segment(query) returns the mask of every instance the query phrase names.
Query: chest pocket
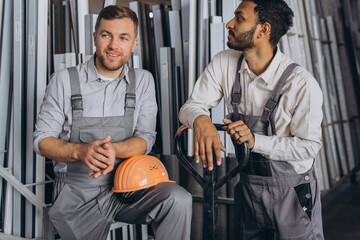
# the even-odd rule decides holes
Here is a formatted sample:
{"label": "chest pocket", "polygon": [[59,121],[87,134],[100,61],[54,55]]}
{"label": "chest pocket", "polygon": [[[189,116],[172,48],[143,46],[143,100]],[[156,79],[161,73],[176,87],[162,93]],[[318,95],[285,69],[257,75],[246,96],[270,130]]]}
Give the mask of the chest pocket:
{"label": "chest pocket", "polygon": [[116,127],[102,127],[104,128],[98,127],[83,127],[85,128],[80,128],[79,139],[80,137],[80,142],[85,144],[98,140],[103,139],[110,135],[111,137],[111,142],[116,142],[123,141],[124,139],[124,132],[122,128]]}

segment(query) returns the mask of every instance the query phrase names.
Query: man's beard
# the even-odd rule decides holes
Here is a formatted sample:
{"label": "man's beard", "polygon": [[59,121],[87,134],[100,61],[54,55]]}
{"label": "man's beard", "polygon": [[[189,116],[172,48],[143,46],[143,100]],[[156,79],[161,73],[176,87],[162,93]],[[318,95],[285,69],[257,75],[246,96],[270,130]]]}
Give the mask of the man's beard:
{"label": "man's beard", "polygon": [[110,71],[114,71],[118,70],[125,65],[127,61],[124,61],[126,57],[124,56],[123,55],[119,62],[115,62],[105,61],[104,57],[101,55],[99,56],[97,56],[97,57],[99,61],[105,69],[109,70]]}
{"label": "man's beard", "polygon": [[249,31],[242,33],[238,36],[236,37],[234,33],[230,30],[229,31],[229,35],[233,36],[234,40],[233,41],[235,42],[230,42],[230,39],[227,43],[227,46],[231,49],[237,50],[239,51],[243,51],[247,49],[250,49],[254,47],[254,43],[253,38],[256,28],[257,25],[254,25]]}

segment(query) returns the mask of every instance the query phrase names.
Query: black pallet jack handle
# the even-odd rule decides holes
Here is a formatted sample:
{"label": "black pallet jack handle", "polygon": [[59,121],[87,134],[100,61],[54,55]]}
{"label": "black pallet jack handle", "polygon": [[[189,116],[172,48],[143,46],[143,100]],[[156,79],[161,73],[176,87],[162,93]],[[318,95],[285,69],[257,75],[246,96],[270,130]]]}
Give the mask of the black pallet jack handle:
{"label": "black pallet jack handle", "polygon": [[[233,169],[220,179],[216,181],[215,172],[215,168],[216,164],[215,163],[213,171],[210,171],[206,168],[204,168],[203,177],[201,177],[191,164],[193,157],[188,157],[182,152],[181,146],[180,135],[189,128],[186,126],[181,126],[175,135],[175,152],[180,161],[181,165],[194,177],[196,181],[200,184],[204,191],[203,216],[203,239],[210,240],[215,240],[216,238],[217,209],[216,202],[217,197],[216,193],[222,186],[228,182],[239,173],[241,169],[245,166],[249,158],[250,150],[246,141],[240,145],[236,144],[235,148],[237,148],[237,157],[239,164]],[[214,124],[218,131],[227,131],[227,125],[219,124]]]}

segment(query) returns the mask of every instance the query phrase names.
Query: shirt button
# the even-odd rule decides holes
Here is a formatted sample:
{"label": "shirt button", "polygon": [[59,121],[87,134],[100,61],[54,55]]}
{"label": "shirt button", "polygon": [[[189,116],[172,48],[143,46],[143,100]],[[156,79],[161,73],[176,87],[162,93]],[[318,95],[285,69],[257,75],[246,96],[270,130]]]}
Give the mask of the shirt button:
{"label": "shirt button", "polygon": [[312,198],[311,197],[311,194],[309,193],[308,193],[304,196],[308,199]]}
{"label": "shirt button", "polygon": [[305,176],[304,178],[307,182],[309,180],[309,176]]}

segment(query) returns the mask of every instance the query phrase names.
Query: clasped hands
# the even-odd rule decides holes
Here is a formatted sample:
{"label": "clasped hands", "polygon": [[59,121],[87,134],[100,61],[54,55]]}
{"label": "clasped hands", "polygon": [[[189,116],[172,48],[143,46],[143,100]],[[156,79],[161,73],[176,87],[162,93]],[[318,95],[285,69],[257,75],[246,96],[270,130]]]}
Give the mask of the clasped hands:
{"label": "clasped hands", "polygon": [[115,162],[115,150],[111,142],[110,144],[111,136],[107,136],[106,138],[91,142],[87,144],[83,144],[79,150],[79,155],[81,162],[93,171],[88,176],[95,178],[105,175],[113,170]]}
{"label": "clasped hands", "polygon": [[[226,151],[225,147],[221,143],[219,135],[214,125],[210,120],[208,116],[202,115],[195,119],[194,124],[194,158],[196,163],[200,163],[200,157],[204,168],[208,168],[210,171],[213,170],[213,150],[215,153],[215,158],[217,165],[221,165],[221,151],[225,152]],[[227,133],[239,144],[244,142],[248,142],[250,149],[254,148],[255,138],[245,123],[241,120],[234,122],[228,119],[223,119],[223,121],[227,126]]]}

